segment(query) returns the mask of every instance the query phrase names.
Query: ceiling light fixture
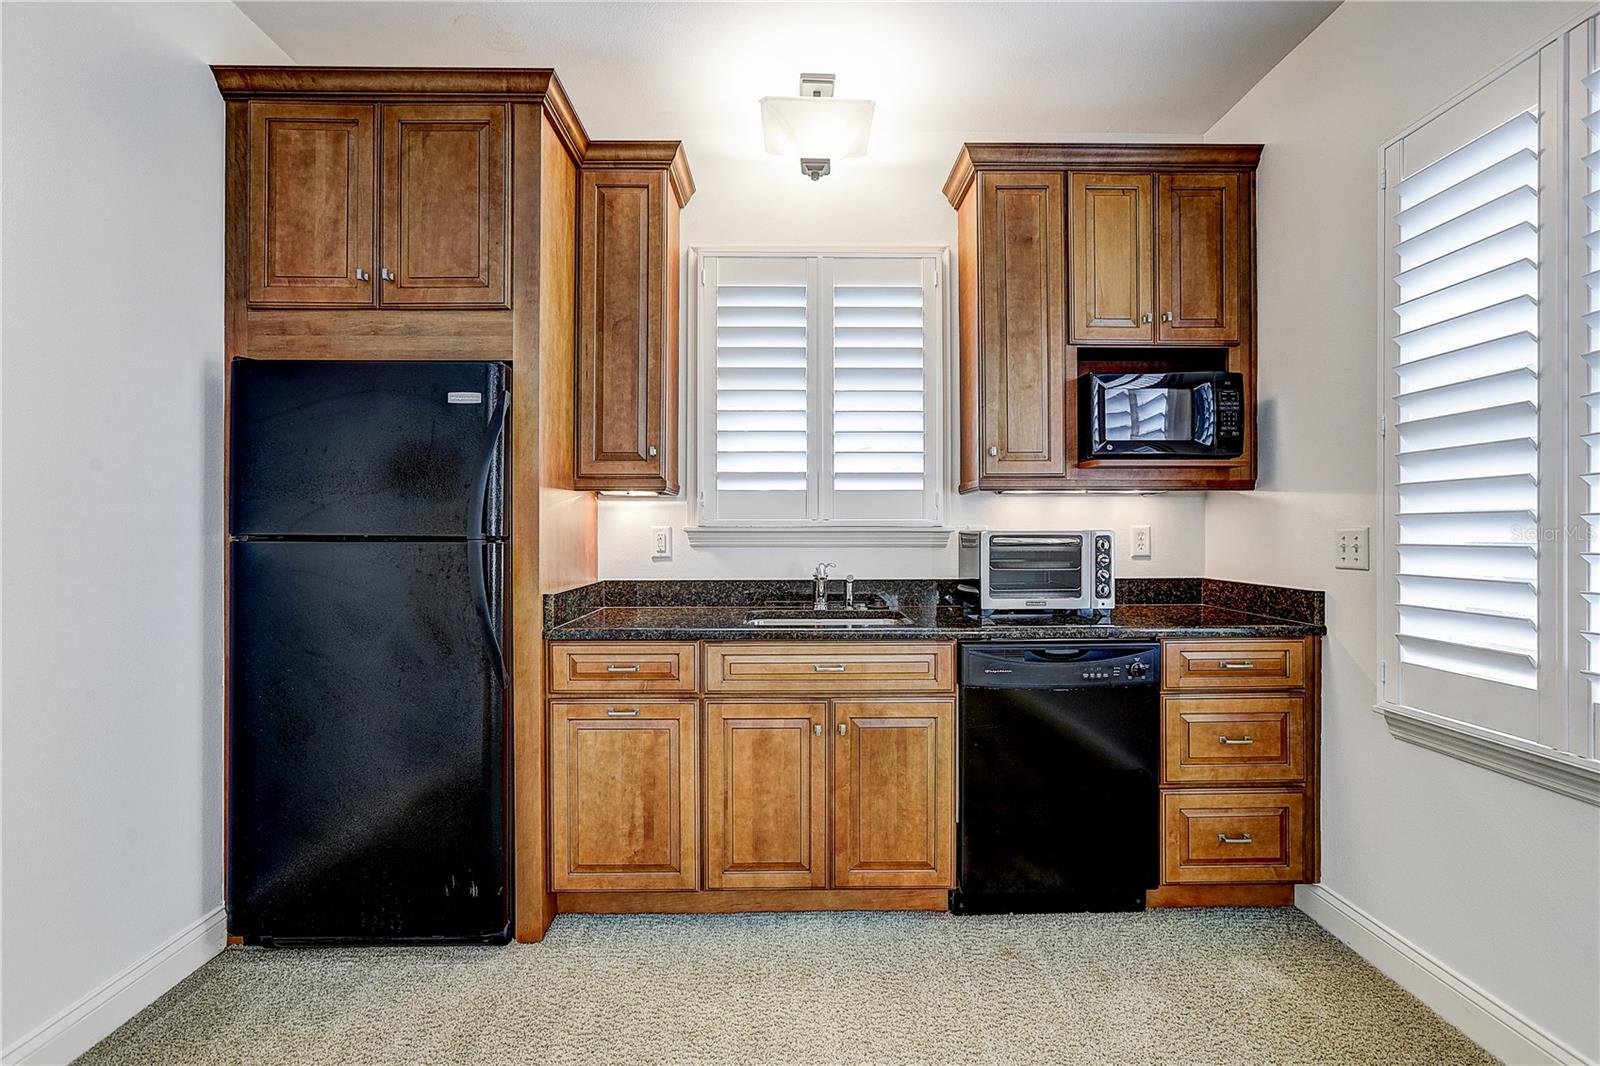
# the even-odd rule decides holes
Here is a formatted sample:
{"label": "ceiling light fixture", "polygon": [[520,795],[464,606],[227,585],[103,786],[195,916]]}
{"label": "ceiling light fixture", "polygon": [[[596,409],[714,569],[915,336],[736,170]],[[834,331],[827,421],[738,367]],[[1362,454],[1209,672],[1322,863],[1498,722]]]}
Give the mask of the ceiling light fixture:
{"label": "ceiling light fixture", "polygon": [[835,77],[831,74],[801,74],[800,93],[797,97],[765,97],[760,100],[766,152],[772,155],[799,156],[802,173],[814,181],[831,172],[831,159],[865,156],[875,105],[871,100],[834,98]]}

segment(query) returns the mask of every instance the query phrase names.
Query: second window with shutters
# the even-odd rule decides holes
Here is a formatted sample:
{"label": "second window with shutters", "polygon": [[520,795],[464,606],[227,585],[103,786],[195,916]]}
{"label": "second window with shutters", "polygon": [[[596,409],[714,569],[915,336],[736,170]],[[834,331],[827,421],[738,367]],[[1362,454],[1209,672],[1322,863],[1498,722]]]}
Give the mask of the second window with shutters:
{"label": "second window with shutters", "polygon": [[939,279],[943,254],[924,250],[818,253],[701,253],[696,319],[696,503],[700,525],[770,527],[935,525],[939,519],[940,397],[944,369]]}

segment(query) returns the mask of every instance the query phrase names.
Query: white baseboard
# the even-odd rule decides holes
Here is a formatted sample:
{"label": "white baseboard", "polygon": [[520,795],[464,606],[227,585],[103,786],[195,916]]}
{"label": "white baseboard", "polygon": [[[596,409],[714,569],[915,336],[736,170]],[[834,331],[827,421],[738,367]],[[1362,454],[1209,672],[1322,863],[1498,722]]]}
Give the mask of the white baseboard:
{"label": "white baseboard", "polygon": [[1589,1066],[1582,1053],[1529,1020],[1522,1014],[1326,886],[1318,884],[1296,886],[1295,903],[1298,908],[1464,1034],[1510,1066],[1557,1064],[1564,1066]]}
{"label": "white baseboard", "polygon": [[225,909],[217,907],[34,1031],[4,1050],[0,1060],[6,1066],[63,1066],[71,1062],[224,949],[226,942]]}

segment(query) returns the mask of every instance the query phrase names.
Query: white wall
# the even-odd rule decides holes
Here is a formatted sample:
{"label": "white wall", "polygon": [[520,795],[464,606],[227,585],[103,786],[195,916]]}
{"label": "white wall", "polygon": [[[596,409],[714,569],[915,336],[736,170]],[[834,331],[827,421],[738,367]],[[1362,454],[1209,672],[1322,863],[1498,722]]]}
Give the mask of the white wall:
{"label": "white wall", "polygon": [[221,511],[223,112],[208,62],[283,62],[286,57],[231,5],[5,5],[3,9],[3,116],[5,156],[3,262],[3,482],[3,779],[3,1006],[0,1046],[10,1048],[140,958],[218,908],[222,902]]}
{"label": "white wall", "polygon": [[1259,313],[1265,462],[1254,494],[1213,494],[1206,503],[1206,575],[1311,585],[1329,590],[1329,635],[1326,645],[1323,812],[1323,883],[1593,1060],[1600,1059],[1596,1007],[1600,1000],[1600,809],[1394,740],[1375,712],[1376,607],[1373,573],[1332,570],[1330,559],[1335,528],[1376,524],[1376,413],[1382,143],[1582,9],[1579,4],[1344,4],[1210,130],[1206,140],[1265,142],[1259,178]]}
{"label": "white wall", "polygon": [[[1002,131],[974,132],[968,135],[876,135],[867,159],[837,161],[832,174],[814,183],[803,177],[795,160],[763,156],[741,149],[759,139],[732,137],[727,129],[683,132],[698,190],[683,215],[683,247],[905,245],[948,247],[954,260],[957,217],[940,190],[962,142],[1017,139]],[[639,578],[804,577],[823,559],[838,563],[839,571],[872,578],[954,576],[958,558],[955,538],[943,549],[873,548],[694,548],[683,537],[683,527],[693,524],[687,499],[601,498],[599,526],[599,574],[602,579]],[[1111,528],[1119,532],[1119,572],[1132,575],[1198,575],[1203,567],[1204,495],[1178,493],[1146,497],[1003,497],[989,492],[960,496],[947,488],[943,522],[950,527],[1037,528]],[[1129,560],[1130,524],[1152,525],[1152,559]],[[650,560],[650,526],[673,526],[674,559]],[[1199,140],[1201,131],[1165,137],[1061,133],[1055,140]],[[949,276],[944,290],[950,299],[950,320],[946,330],[949,359],[955,356],[954,277]],[[680,352],[686,367],[694,353],[686,305]],[[685,439],[681,471],[689,476],[695,450]],[[947,458],[946,486],[955,482],[953,458]],[[954,383],[945,388],[953,407]]]}

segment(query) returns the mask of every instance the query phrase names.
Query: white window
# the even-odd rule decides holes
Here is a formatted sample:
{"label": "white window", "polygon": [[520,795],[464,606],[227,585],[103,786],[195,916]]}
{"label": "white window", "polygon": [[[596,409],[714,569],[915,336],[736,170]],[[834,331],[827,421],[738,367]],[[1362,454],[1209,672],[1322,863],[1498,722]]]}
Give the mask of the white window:
{"label": "white window", "polygon": [[[1600,349],[1600,181],[1598,79],[1576,84],[1566,70],[1594,71],[1593,25],[1586,23],[1506,69],[1385,147],[1387,333],[1382,360],[1383,493],[1380,703],[1397,735],[1598,802],[1593,671],[1600,659],[1592,646],[1600,612],[1593,600],[1600,573],[1590,550],[1590,519],[1600,507],[1596,453],[1600,370],[1586,353]],[[1513,759],[1490,754],[1496,747],[1517,753]]]}
{"label": "white window", "polygon": [[836,253],[700,253],[695,328],[697,461],[695,495],[701,527],[829,527],[936,526],[939,517],[942,419],[940,399],[944,369],[939,278],[943,253],[919,250]]}

